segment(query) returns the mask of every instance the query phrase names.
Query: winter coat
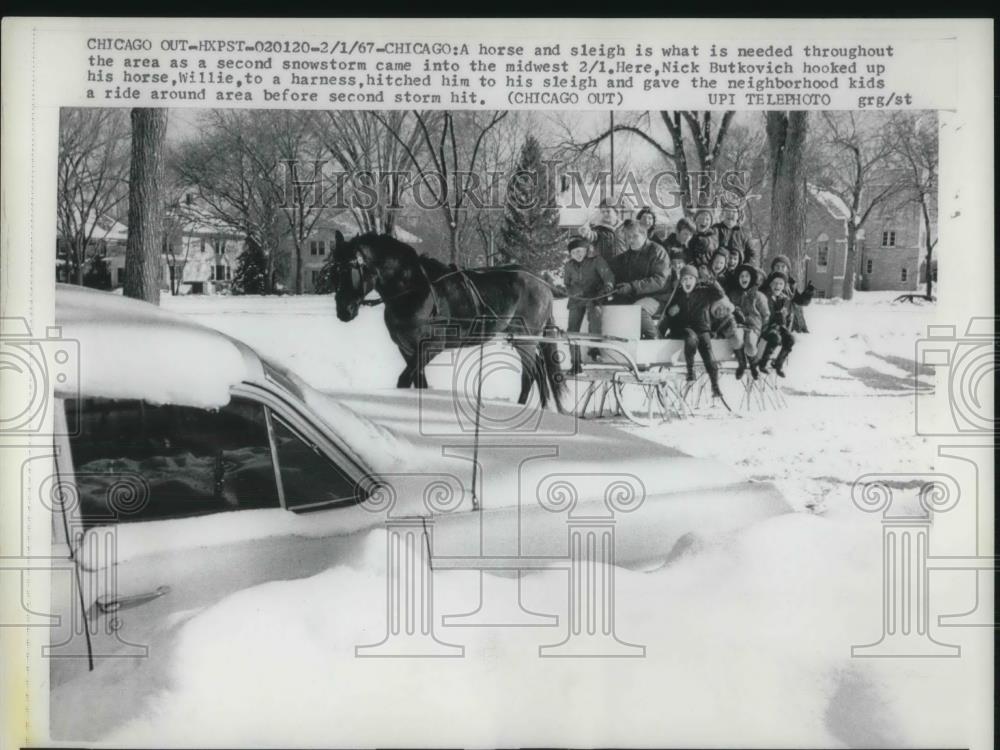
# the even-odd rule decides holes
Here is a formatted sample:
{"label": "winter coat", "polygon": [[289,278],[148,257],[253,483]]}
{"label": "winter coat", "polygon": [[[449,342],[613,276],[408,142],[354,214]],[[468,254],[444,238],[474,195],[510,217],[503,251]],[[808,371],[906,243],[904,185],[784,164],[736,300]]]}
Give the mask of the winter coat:
{"label": "winter coat", "polygon": [[784,290],[780,295],[776,295],[769,291],[765,295],[766,302],[770,311],[769,315],[762,330],[765,333],[779,327],[790,328],[792,317],[792,306],[793,300]]}
{"label": "winter coat", "polygon": [[671,337],[683,337],[685,329],[691,329],[697,334],[710,333],[713,327],[712,310],[714,305],[725,298],[724,291],[718,283],[713,282],[705,284],[700,283],[690,292],[685,292],[683,288],[678,287],[664,314]]}
{"label": "winter coat", "polygon": [[665,248],[663,249],[668,249],[667,245],[668,241],[673,235],[669,233],[666,228],[654,225],[648,233],[648,238],[653,241]]}
{"label": "winter coat", "polygon": [[757,261],[756,253],[748,233],[739,225],[730,228],[720,221],[711,227],[716,233],[718,246],[724,248],[731,254],[735,252],[740,256],[740,262],[756,265]]}
{"label": "winter coat", "polygon": [[728,296],[732,290],[739,286],[735,274],[730,268],[724,268],[715,278],[723,288]]}
{"label": "winter coat", "polygon": [[581,263],[571,258],[564,267],[564,285],[569,296],[568,303],[568,308],[576,308],[585,307],[589,300],[585,299],[574,299],[580,297],[591,298],[603,293],[610,293],[613,288],[615,279],[608,265],[603,258],[596,254],[586,257]]}
{"label": "winter coat", "polygon": [[718,242],[715,232],[711,229],[703,233],[695,233],[690,240],[686,249],[686,262],[697,267],[707,266],[710,265],[713,254],[718,247]]}
{"label": "winter coat", "polygon": [[[793,303],[800,306],[806,306],[812,301],[814,294],[814,288],[808,286],[801,292],[797,291],[797,284],[794,278],[789,275],[787,277],[786,293],[790,296]],[[769,290],[771,282],[775,275],[773,271],[764,282],[764,290]]]}
{"label": "winter coat", "polygon": [[663,245],[669,256],[674,254],[679,253],[683,256],[686,262],[688,262],[688,247],[680,241],[675,232],[668,235],[661,244]]}
{"label": "winter coat", "polygon": [[660,299],[664,293],[669,272],[669,263],[666,252],[662,247],[648,240],[637,250],[627,250],[613,258],[609,263],[617,285],[628,284],[630,288],[624,296],[627,300],[634,301],[644,297],[653,297]]}
{"label": "winter coat", "polygon": [[616,229],[603,225],[597,225],[592,228],[593,234],[593,245],[599,255],[607,262],[625,250],[625,245],[624,240],[620,234]]}
{"label": "winter coat", "polygon": [[770,318],[770,309],[767,298],[752,282],[747,288],[733,288],[728,292],[729,298],[742,315],[744,328],[760,333],[764,325]]}

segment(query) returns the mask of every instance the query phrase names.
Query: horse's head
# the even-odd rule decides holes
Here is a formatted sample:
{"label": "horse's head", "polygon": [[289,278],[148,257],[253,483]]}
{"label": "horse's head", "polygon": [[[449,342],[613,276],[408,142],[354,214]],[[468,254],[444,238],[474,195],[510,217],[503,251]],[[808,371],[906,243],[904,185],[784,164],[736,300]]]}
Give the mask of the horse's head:
{"label": "horse's head", "polygon": [[335,278],[335,298],[338,319],[347,322],[353,320],[357,315],[362,301],[374,287],[376,275],[373,263],[372,247],[368,235],[361,235],[346,241],[341,233],[337,230],[333,252],[333,262]]}

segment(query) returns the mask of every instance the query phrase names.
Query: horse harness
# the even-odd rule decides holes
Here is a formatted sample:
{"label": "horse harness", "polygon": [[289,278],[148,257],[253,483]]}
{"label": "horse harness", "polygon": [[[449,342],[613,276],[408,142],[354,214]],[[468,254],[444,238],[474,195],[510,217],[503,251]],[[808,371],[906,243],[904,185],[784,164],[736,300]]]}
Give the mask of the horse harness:
{"label": "horse harness", "polygon": [[[435,287],[436,283],[449,276],[458,274],[472,301],[475,311],[473,319],[485,317],[486,311],[495,318],[501,317],[490,306],[465,271],[458,269],[442,276],[436,280],[432,280],[428,275],[422,264],[418,261],[417,265],[429,288],[432,300],[432,306],[430,314],[432,319],[437,318],[441,313],[440,297]],[[363,289],[363,268],[367,265],[360,255],[347,264],[350,268],[352,283],[357,288]],[[388,298],[382,297],[372,300],[363,299],[360,304],[368,306],[375,306],[411,292],[407,290]],[[375,276],[381,281],[380,273],[376,267]]]}

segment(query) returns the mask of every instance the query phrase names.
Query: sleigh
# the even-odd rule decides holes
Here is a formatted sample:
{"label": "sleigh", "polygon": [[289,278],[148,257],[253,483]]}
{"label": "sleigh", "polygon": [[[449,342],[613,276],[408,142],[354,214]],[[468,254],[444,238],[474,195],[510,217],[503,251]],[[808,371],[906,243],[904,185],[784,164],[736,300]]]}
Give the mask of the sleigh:
{"label": "sleigh", "polygon": [[731,345],[726,340],[712,340],[712,355],[719,367],[722,398],[713,397],[708,375],[699,356],[695,360],[695,380],[687,381],[683,341],[670,339],[644,340],[640,338],[640,310],[631,306],[608,306],[604,310],[602,335],[564,333],[560,336],[570,353],[569,360],[578,363],[569,376],[575,383],[573,413],[580,418],[624,417],[640,426],[651,426],[675,419],[688,417],[700,410],[716,407],[745,412],[784,408],[787,404],[775,374],[770,372],[753,379],[748,371],[739,381],[735,379],[736,359]]}

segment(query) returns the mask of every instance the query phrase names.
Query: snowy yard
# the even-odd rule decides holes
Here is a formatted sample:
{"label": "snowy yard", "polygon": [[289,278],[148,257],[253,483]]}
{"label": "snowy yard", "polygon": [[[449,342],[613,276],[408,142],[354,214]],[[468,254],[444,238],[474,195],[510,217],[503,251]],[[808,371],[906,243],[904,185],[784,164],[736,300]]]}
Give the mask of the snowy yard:
{"label": "snowy yard", "polygon": [[[990,676],[977,640],[983,631],[936,633],[937,639],[968,646],[961,659],[853,659],[850,646],[879,640],[882,620],[881,526],[877,515],[864,514],[850,502],[854,479],[868,472],[927,472],[935,465],[934,446],[914,433],[914,344],[932,320],[933,307],[891,304],[892,295],[871,293],[850,303],[819,301],[806,311],[812,334],[800,336],[784,382],[789,409],[741,416],[717,412],[643,431],[622,421],[620,427],[693,455],[716,458],[753,479],[773,481],[798,512],[769,519],[727,539],[695,540],[683,555],[655,571],[619,570],[617,577],[617,634],[624,641],[646,645],[645,659],[538,659],[537,646],[561,640],[558,628],[462,629],[465,659],[355,659],[354,646],[381,640],[385,627],[384,540],[374,531],[358,561],[303,580],[271,583],[238,594],[192,616],[173,636],[169,673],[143,679],[145,711],[105,738],[117,744],[198,742],[203,745],[273,744],[343,746],[378,745],[525,745],[962,746],[972,742],[967,715],[942,699]],[[337,321],[332,297],[271,298],[166,297],[161,305],[242,339],[320,388],[392,388],[403,363],[383,328],[380,308],[365,308],[350,325]],[[525,577],[524,604],[529,610],[549,611],[566,598],[565,578],[544,572]],[[468,573],[438,573],[434,583],[439,613],[472,610]],[[970,608],[972,591],[955,583],[933,605],[951,613]],[[509,371],[486,385],[491,396],[515,386]],[[126,679],[117,689],[141,689]]]}

